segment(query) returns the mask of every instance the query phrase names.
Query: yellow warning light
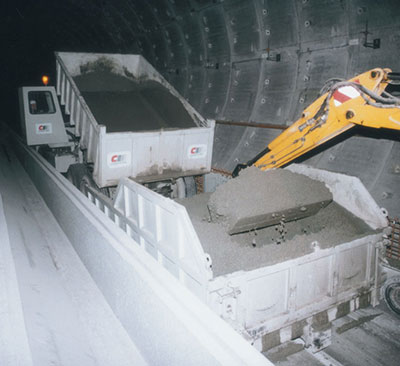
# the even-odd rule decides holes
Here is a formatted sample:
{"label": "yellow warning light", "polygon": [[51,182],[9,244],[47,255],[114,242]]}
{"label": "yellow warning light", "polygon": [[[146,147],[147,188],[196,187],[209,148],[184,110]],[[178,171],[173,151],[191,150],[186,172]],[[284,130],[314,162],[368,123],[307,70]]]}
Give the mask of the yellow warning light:
{"label": "yellow warning light", "polygon": [[45,86],[47,86],[47,85],[49,81],[49,77],[45,75],[43,76],[42,77],[42,81]]}

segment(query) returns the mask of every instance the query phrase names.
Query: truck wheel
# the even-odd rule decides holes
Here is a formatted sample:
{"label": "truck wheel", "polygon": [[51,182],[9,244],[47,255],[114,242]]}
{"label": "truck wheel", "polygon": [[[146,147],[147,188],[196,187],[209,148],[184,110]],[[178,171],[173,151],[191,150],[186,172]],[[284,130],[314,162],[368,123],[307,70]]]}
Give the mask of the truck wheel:
{"label": "truck wheel", "polygon": [[400,277],[397,276],[390,279],[384,284],[383,289],[383,293],[384,299],[389,308],[399,316],[400,316]]}
{"label": "truck wheel", "polygon": [[97,187],[92,177],[87,168],[84,164],[73,164],[69,166],[67,173],[67,179],[76,187],[83,193],[86,195],[87,192],[86,187],[89,186],[95,188]]}

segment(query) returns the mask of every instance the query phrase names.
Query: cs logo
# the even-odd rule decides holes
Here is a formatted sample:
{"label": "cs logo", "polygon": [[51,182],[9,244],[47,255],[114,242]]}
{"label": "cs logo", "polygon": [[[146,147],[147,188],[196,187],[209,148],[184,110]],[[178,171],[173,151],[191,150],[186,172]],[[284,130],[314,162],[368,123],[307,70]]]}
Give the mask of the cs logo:
{"label": "cs logo", "polygon": [[203,158],[206,156],[207,152],[207,145],[200,144],[202,145],[195,145],[189,146],[188,151],[188,157],[191,158]]}
{"label": "cs logo", "polygon": [[194,155],[198,154],[200,151],[200,147],[192,147],[190,151],[191,154]]}
{"label": "cs logo", "polygon": [[35,128],[36,130],[36,134],[51,134],[52,132],[52,125],[49,123],[39,123],[41,124],[36,124]]}
{"label": "cs logo", "polygon": [[127,152],[113,152],[108,154],[107,157],[107,163],[110,168],[117,168],[130,165],[130,159],[131,155],[130,152],[126,151]]}
{"label": "cs logo", "polygon": [[112,155],[111,158],[111,162],[113,163],[117,163],[122,161],[123,155]]}

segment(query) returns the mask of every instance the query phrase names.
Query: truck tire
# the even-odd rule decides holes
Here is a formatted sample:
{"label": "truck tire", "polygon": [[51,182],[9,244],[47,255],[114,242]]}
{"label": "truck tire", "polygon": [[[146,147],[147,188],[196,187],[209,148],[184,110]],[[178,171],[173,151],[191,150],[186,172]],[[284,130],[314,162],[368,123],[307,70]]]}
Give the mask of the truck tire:
{"label": "truck tire", "polygon": [[384,298],[385,301],[388,306],[393,312],[397,314],[397,316],[400,316],[400,276],[395,276],[397,277],[390,278],[384,285],[382,291]]}
{"label": "truck tire", "polygon": [[89,186],[95,188],[97,187],[94,181],[85,164],[73,164],[69,166],[67,173],[67,179],[84,194],[86,195],[87,191],[86,187]]}

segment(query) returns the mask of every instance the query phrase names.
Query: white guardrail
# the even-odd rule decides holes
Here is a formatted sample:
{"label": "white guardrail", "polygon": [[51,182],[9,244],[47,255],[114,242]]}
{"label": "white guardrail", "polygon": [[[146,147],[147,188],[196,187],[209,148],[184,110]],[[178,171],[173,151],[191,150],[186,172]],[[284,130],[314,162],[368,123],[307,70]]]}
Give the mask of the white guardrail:
{"label": "white guardrail", "polygon": [[88,196],[91,201],[133,239],[137,244],[154,258],[186,287],[199,297],[202,301],[206,302],[209,281],[213,276],[211,268],[211,259],[204,251],[185,208],[170,199],[164,197],[129,179],[125,178],[120,181],[115,200],[111,201],[96,190],[88,187]]}
{"label": "white guardrail", "polygon": [[147,362],[152,365],[273,365],[195,296],[178,282],[131,238],[114,225],[110,225],[110,220],[35,151],[25,146],[19,139],[15,137],[15,151],[23,166],[76,251],[85,266],[117,317]]}

